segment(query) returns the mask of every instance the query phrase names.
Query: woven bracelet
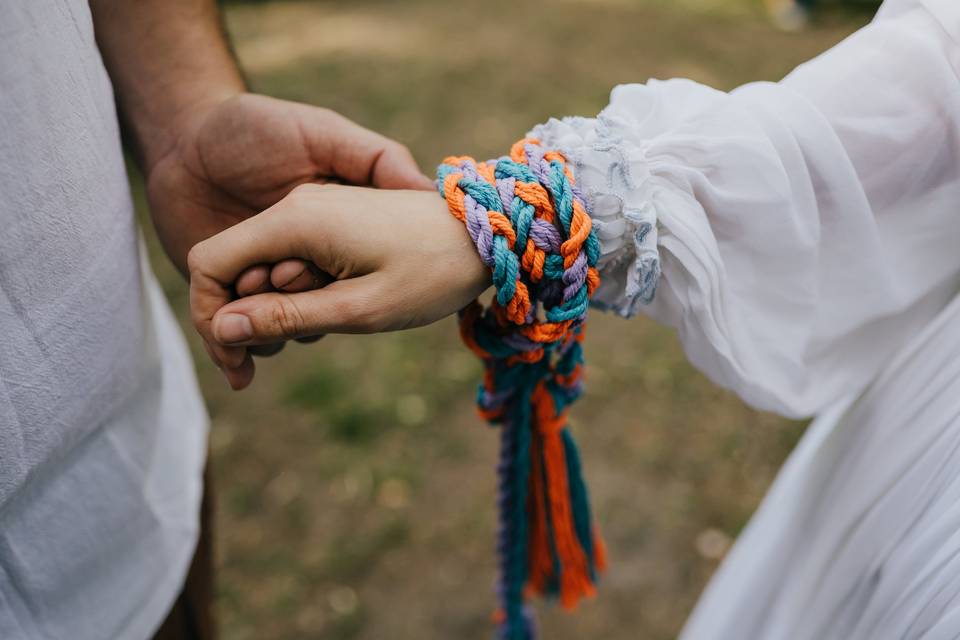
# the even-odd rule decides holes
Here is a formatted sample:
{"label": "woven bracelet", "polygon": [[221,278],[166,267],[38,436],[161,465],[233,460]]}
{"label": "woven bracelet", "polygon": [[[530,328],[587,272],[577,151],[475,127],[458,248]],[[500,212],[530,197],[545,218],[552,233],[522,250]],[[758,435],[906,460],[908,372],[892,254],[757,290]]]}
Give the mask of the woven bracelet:
{"label": "woven bracelet", "polygon": [[513,145],[510,156],[481,164],[468,157],[449,157],[438,167],[438,186],[452,214],[465,224],[484,263],[491,268],[496,295],[489,309],[474,301],[459,314],[462,340],[484,361],[485,375],[477,400],[481,416],[501,429],[498,493],[499,608],[495,616],[502,639],[525,640],[535,637],[534,620],[523,601],[536,594],[557,595],[563,607],[571,610],[582,597],[593,595],[598,572],[606,565],[604,546],[593,526],[576,446],[567,428],[566,409],[581,394],[583,362],[581,345],[589,299],[600,283],[596,266],[601,249],[570,167],[562,153],[544,149],[536,139],[524,139]]}

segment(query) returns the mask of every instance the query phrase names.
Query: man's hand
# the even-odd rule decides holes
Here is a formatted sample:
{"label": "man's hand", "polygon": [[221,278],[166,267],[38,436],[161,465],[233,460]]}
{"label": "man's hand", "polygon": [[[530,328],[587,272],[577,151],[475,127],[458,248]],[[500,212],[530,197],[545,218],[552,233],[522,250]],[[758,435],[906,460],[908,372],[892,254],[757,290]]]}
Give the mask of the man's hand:
{"label": "man's hand", "polygon": [[180,116],[169,138],[169,147],[159,157],[151,158],[145,169],[148,196],[155,225],[167,254],[185,274],[187,253],[194,244],[275,204],[298,185],[310,182],[335,182],[394,189],[432,189],[432,183],[423,175],[404,146],[366,129],[329,110],[242,92],[211,105],[203,104]]}
{"label": "man's hand", "polygon": [[[365,333],[408,328],[427,324],[459,310],[490,285],[490,271],[481,261],[465,226],[448,213],[445,202],[435,193],[407,191],[382,191],[336,186],[303,185],[268,210],[196,245],[190,253],[191,311],[196,328],[205,341],[212,359],[221,367],[234,389],[241,389],[251,382],[255,370],[247,348],[322,333]],[[270,292],[233,300],[235,280],[252,265],[278,263],[290,258],[303,259],[336,281],[323,288],[297,293]]]}
{"label": "man's hand", "polygon": [[[404,147],[327,110],[246,93],[244,84],[221,27],[215,0],[138,0],[134,2],[90,0],[97,41],[118,99],[120,114],[146,180],[153,219],[166,252],[182,272],[186,273],[186,254],[194,244],[274,204],[300,183],[330,181],[389,188],[432,188]],[[275,289],[297,291],[324,283],[307,265],[293,261],[271,270],[268,265],[255,266],[239,280],[236,293],[242,295]]]}

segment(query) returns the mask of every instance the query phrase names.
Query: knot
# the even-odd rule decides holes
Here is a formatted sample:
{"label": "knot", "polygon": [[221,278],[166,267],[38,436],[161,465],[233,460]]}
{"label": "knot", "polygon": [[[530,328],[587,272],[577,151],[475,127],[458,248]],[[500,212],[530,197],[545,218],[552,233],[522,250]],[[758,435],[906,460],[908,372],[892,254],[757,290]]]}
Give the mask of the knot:
{"label": "knot", "polygon": [[500,610],[497,617],[503,639],[529,640],[535,629],[524,606],[524,598],[535,593],[557,593],[564,607],[570,608],[581,598],[593,594],[596,572],[603,567],[602,545],[591,524],[587,497],[576,448],[566,426],[566,409],[582,393],[582,342],[588,303],[600,281],[596,267],[601,249],[569,163],[561,152],[542,148],[537,140],[527,138],[514,144],[508,156],[481,163],[469,157],[448,157],[438,169],[438,187],[452,214],[464,223],[484,263],[491,269],[496,295],[487,310],[476,300],[460,313],[461,338],[485,363],[485,375],[476,400],[482,417],[502,427],[499,493]]}

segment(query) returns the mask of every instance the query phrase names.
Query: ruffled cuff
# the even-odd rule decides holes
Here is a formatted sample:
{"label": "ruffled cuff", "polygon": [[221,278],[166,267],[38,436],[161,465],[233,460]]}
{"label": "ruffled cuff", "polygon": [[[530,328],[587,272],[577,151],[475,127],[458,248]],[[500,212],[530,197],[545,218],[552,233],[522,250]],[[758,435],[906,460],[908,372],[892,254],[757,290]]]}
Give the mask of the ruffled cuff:
{"label": "ruffled cuff", "polygon": [[593,297],[593,306],[627,317],[637,314],[643,306],[653,301],[660,274],[660,259],[657,248],[657,216],[648,194],[643,148],[623,136],[622,123],[613,115],[605,112],[595,119],[572,117],[551,120],[534,128],[530,135],[541,140],[547,146],[562,151],[574,167],[578,185],[587,203],[602,250],[599,266],[602,284]]}

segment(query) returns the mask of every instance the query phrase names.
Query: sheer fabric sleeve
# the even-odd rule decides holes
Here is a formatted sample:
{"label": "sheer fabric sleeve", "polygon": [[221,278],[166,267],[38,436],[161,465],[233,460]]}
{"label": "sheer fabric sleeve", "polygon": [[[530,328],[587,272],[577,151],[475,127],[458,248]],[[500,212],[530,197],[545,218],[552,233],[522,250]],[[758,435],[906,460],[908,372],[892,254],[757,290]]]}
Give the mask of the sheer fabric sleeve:
{"label": "sheer fabric sleeve", "polygon": [[595,118],[551,119],[530,134],[564,151],[576,167],[578,183],[587,198],[603,248],[600,287],[594,304],[627,317],[641,312],[676,328],[690,361],[718,384],[730,388],[755,407],[797,417],[814,414],[833,402],[863,389],[894,351],[920,329],[957,293],[960,277],[960,53],[960,4],[947,0],[889,2],[871,24],[778,83],[752,83],[726,93],[684,79],[615,87],[608,107]]}

